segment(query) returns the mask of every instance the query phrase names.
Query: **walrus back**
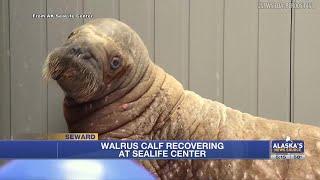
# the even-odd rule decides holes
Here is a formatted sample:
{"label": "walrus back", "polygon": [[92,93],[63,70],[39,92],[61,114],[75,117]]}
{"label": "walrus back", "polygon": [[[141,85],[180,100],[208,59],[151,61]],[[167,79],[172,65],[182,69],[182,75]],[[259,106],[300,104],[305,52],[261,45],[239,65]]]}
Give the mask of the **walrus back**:
{"label": "walrus back", "polygon": [[[193,161],[191,169],[193,169],[198,175],[205,174],[218,179],[289,179],[293,178],[310,179],[320,179],[320,128],[318,127],[300,124],[296,124],[280,121],[267,119],[255,116],[232,109],[218,102],[203,98],[191,91],[185,90],[183,100],[169,118],[171,122],[170,129],[176,131],[170,133],[175,136],[168,139],[206,140],[215,140],[213,139],[225,140],[250,139],[248,140],[259,139],[267,140],[274,139],[283,139],[289,136],[294,139],[299,139],[304,140],[306,149],[305,151],[306,161],[289,161],[255,160],[231,160],[209,161]],[[301,171],[300,167],[304,167],[304,172]]]}

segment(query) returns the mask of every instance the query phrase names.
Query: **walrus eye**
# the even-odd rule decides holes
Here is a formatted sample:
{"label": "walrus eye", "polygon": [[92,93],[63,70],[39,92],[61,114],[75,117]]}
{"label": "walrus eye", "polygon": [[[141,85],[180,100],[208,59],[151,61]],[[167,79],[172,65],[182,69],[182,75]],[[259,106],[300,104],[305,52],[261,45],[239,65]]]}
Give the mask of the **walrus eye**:
{"label": "walrus eye", "polygon": [[116,69],[120,67],[121,63],[121,58],[117,56],[114,56],[111,61],[110,64],[111,69],[115,70]]}

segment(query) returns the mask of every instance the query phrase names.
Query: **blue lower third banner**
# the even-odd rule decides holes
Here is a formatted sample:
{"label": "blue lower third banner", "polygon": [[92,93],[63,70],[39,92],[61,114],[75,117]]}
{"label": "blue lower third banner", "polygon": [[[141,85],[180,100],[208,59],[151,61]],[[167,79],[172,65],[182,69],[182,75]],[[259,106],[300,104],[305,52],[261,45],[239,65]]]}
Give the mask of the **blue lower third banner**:
{"label": "blue lower third banner", "polygon": [[17,159],[21,158],[36,159],[59,158],[64,159],[77,158],[75,159],[88,158],[119,159],[270,159],[270,141],[256,140],[258,141],[247,140],[237,141],[233,140],[219,141],[191,141],[183,140],[175,141],[171,140],[159,141],[126,140],[90,141],[40,141],[36,140],[28,141],[19,141],[10,140],[6,141],[0,141],[0,158],[5,159]]}

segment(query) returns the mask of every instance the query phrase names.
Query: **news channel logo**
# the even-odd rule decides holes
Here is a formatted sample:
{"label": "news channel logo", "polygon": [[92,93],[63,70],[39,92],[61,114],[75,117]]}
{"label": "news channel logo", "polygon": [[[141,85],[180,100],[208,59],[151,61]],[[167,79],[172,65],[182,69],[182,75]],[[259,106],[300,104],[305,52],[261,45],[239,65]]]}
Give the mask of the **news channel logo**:
{"label": "news channel logo", "polygon": [[305,159],[304,148],[304,141],[300,140],[292,140],[290,139],[292,138],[288,137],[284,140],[275,140],[271,141],[271,159],[276,159],[280,160],[285,159],[294,159],[298,160],[301,159]]}

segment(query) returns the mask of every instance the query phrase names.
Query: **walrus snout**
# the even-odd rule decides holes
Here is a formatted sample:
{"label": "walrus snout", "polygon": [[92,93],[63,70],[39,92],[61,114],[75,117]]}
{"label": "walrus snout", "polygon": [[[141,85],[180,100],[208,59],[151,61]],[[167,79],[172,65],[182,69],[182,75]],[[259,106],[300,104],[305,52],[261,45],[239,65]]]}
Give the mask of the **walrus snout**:
{"label": "walrus snout", "polygon": [[[100,65],[98,61],[91,51],[89,46],[87,45],[79,45],[75,43],[76,44],[68,44],[59,48],[55,49],[52,53],[49,54],[43,68],[43,76],[47,78],[51,78],[54,80],[58,80],[60,79],[66,74],[66,76],[69,77],[72,75],[76,75],[76,73],[66,73],[67,69],[74,67],[80,71],[83,71],[83,69],[92,69],[99,70],[101,65]],[[78,73],[81,74],[80,72]]]}
{"label": "walrus snout", "polygon": [[69,96],[80,102],[86,101],[93,97],[96,92],[100,86],[102,79],[102,70],[101,65],[93,54],[91,46],[83,43],[70,43],[62,46],[52,51],[48,56],[43,69],[43,76],[47,79],[51,78],[56,81],[64,92]]}

